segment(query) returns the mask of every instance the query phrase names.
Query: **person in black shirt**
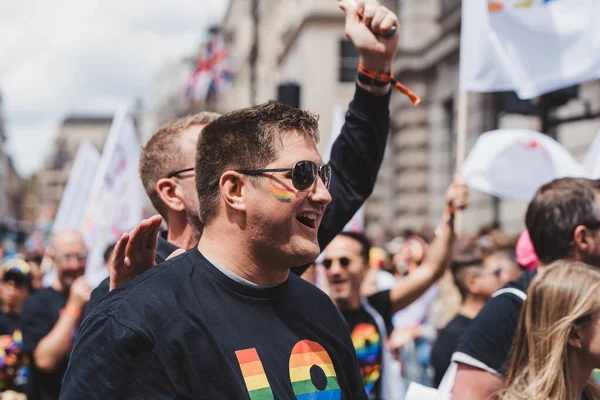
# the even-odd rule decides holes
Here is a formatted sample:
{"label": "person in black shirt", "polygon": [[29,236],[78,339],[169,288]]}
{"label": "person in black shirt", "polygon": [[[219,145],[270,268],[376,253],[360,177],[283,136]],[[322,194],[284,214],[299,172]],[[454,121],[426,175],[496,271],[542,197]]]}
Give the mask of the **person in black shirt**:
{"label": "person in black shirt", "polygon": [[[579,178],[561,178],[544,185],[538,191],[528,207],[525,218],[526,226],[539,261],[538,270],[553,262],[561,259],[581,261],[600,268],[600,181]],[[530,284],[538,271],[534,270],[523,273],[519,279],[510,283],[494,294],[461,337],[455,353],[452,358],[458,365],[452,391],[454,397],[466,400],[487,398],[498,392],[502,385],[506,364],[513,341],[520,312]]]}
{"label": "person in black shirt", "polygon": [[[323,164],[317,149],[318,125],[316,118],[309,113],[271,101],[261,105],[225,114],[205,127],[198,140],[195,166],[200,215],[204,228],[198,247],[153,268],[121,285],[102,300],[83,322],[65,378],[61,399],[97,398],[260,399],[318,398],[327,399],[366,399],[356,358],[346,324],[332,302],[318,289],[290,272],[292,267],[311,263],[320,252],[318,229],[331,197],[327,189],[332,178],[332,166]],[[384,8],[376,9],[386,17],[380,22],[388,25],[373,24],[383,36],[377,37],[356,18],[348,19],[347,33],[357,43],[377,42],[381,59],[391,59],[397,48],[398,36],[387,37],[398,24],[395,15]]]}
{"label": "person in black shirt", "polygon": [[0,315],[0,390],[3,394],[2,397],[8,398],[11,392],[23,393],[26,388],[29,366],[29,356],[22,351],[21,315],[24,304],[32,290],[31,286],[32,276],[29,264],[24,260],[16,258],[5,261],[1,268],[2,277],[1,292],[1,303],[2,311]]}
{"label": "person in black shirt", "polygon": [[468,203],[468,191],[465,185],[456,181],[449,189],[447,195],[448,209],[440,227],[439,235],[433,241],[421,266],[405,278],[399,279],[392,289],[379,292],[369,297],[361,297],[360,290],[364,279],[369,269],[370,242],[363,234],[349,232],[342,232],[325,249],[322,263],[326,269],[330,296],[343,315],[349,327],[363,377],[366,391],[370,399],[402,399],[404,394],[400,386],[401,377],[390,375],[388,366],[392,356],[386,349],[387,338],[392,329],[391,316],[417,299],[433,284],[441,277],[445,270],[455,237],[452,225],[452,221],[455,210],[464,209]]}
{"label": "person in black shirt", "polygon": [[59,231],[54,234],[51,240],[50,254],[58,277],[52,286],[38,291],[29,297],[23,308],[22,317],[23,350],[30,355],[32,361],[28,386],[28,400],[54,400],[59,398],[62,378],[66,369],[76,330],[79,325],[83,309],[91,294],[91,289],[83,277],[87,260],[87,250],[81,234],[75,231]]}
{"label": "person in black shirt", "polygon": [[[150,139],[141,153],[140,164],[140,176],[147,194],[167,226],[167,231],[159,234],[155,263],[160,263],[179,248],[187,250],[197,245],[202,231],[202,224],[197,216],[198,200],[193,183],[195,174],[193,165],[196,151],[196,141],[204,126],[218,117],[215,113],[202,112],[195,115],[174,120],[161,127]],[[340,134],[332,147],[330,163],[335,177],[329,189],[333,200],[325,213],[319,232],[319,241],[322,249],[338,234],[371,194],[382,162],[389,131],[390,85],[381,87],[357,81],[354,97],[345,116],[345,121]],[[358,50],[364,64],[375,69],[389,70],[394,56],[391,52],[382,56],[370,50],[377,42],[361,42]],[[116,275],[115,287],[155,264],[134,263],[135,267],[129,271],[123,271],[123,276]],[[110,282],[107,277],[93,292],[88,308],[92,309],[109,291]],[[293,272],[299,275],[305,271],[308,265],[294,267]],[[124,265],[123,260],[117,260],[119,265]]]}
{"label": "person in black shirt", "polygon": [[438,386],[451,362],[451,358],[456,348],[460,336],[468,327],[475,317],[494,293],[507,283],[502,277],[506,275],[500,265],[495,262],[494,253],[488,254],[486,258],[479,249],[467,249],[452,262],[452,272],[455,283],[461,296],[461,305],[457,315],[439,333],[431,354],[431,359],[434,370],[434,387]]}

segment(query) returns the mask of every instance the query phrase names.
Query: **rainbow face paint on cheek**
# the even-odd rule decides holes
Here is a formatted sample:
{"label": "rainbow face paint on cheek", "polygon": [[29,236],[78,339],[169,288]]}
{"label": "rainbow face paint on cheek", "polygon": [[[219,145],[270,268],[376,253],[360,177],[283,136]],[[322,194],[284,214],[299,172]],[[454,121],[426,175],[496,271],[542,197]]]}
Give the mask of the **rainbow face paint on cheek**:
{"label": "rainbow face paint on cheek", "polygon": [[278,187],[271,183],[270,191],[278,200],[282,202],[287,203],[291,202],[294,196],[294,192],[292,190],[288,190],[284,188]]}

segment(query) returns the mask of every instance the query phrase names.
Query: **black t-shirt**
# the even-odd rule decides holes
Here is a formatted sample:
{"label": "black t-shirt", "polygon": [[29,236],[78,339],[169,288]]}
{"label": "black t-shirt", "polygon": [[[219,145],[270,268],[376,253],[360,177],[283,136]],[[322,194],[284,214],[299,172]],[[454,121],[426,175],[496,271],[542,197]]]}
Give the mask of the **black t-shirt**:
{"label": "black t-shirt", "polygon": [[12,335],[15,330],[20,329],[21,318],[21,314],[14,314],[0,313],[0,335]]}
{"label": "black t-shirt", "polygon": [[[167,241],[167,231],[162,231],[158,234],[157,241],[157,245],[155,259],[156,264],[159,264],[163,262],[175,251],[179,249],[177,246]],[[90,299],[85,309],[84,316],[87,316],[91,311],[109,291],[110,285],[110,278],[107,277],[92,291]]]}
{"label": "black t-shirt", "polygon": [[63,385],[62,400],[79,399],[294,399],[366,399],[356,357],[347,327],[336,307],[322,291],[293,274],[283,284],[270,288],[254,288],[231,279],[209,262],[195,248],[149,270],[108,294],[84,321],[79,331]]}
{"label": "black t-shirt", "polygon": [[67,293],[60,293],[51,288],[46,288],[38,291],[29,297],[24,306],[22,316],[23,350],[31,356],[30,373],[28,395],[28,400],[49,400],[58,399],[60,391],[62,378],[66,369],[68,361],[68,356],[61,362],[53,372],[49,373],[44,372],[36,368],[33,353],[38,344],[52,329],[58,320],[60,311],[66,304],[68,297]]}
{"label": "black t-shirt", "polygon": [[438,335],[437,340],[431,352],[431,363],[434,369],[435,374],[434,379],[434,383],[435,387],[438,387],[445,373],[451,362],[452,355],[456,349],[459,339],[462,334],[469,326],[473,320],[463,315],[459,314],[452,319],[445,328],[440,331]]}
{"label": "black t-shirt", "polygon": [[523,297],[526,293],[538,270],[524,272],[520,278],[508,284],[494,295],[486,304],[461,337],[455,353],[452,358],[455,361],[482,369],[496,375],[503,375],[505,364],[509,356],[517,326],[520,312],[524,302]]}
{"label": "black t-shirt", "polygon": [[[362,305],[358,310],[348,311],[341,311],[350,329],[352,339],[363,378],[366,391],[370,399],[379,399],[380,381],[382,369],[382,347],[386,345],[382,340],[382,336],[374,319]],[[377,293],[367,298],[368,303],[372,307],[380,314],[384,321],[389,334],[393,328],[391,318],[391,310],[390,293],[388,289]]]}

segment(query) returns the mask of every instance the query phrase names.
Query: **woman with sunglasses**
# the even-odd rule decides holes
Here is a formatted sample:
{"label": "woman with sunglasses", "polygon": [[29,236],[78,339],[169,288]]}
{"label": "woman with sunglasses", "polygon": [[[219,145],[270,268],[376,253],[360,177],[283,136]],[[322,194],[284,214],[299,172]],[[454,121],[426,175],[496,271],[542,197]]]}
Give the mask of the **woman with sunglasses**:
{"label": "woman with sunglasses", "polygon": [[572,399],[593,400],[600,399],[600,389],[592,377],[592,370],[600,366],[600,270],[580,262],[560,260],[550,265],[535,278],[528,291],[528,296],[521,313],[506,380],[499,398],[509,400],[563,400]]}

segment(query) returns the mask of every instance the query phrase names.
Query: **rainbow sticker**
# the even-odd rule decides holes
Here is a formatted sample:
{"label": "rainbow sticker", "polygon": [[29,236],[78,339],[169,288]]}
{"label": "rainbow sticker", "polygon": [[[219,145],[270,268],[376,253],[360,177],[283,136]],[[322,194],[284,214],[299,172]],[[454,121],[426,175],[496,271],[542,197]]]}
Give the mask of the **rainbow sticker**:
{"label": "rainbow sticker", "polygon": [[375,387],[377,381],[381,375],[381,338],[377,329],[374,325],[367,323],[361,323],[356,325],[351,334],[352,341],[355,349],[367,393],[372,393]]}
{"label": "rainbow sticker", "polygon": [[255,348],[240,350],[235,352],[237,358],[240,366],[249,395],[251,400],[273,400],[274,398],[272,391],[260,359]]}
{"label": "rainbow sticker", "polygon": [[289,363],[291,384],[297,400],[337,400],[341,399],[341,392],[338,383],[333,363],[327,351],[319,344],[315,342],[307,340],[302,340],[297,343],[292,350]]}

